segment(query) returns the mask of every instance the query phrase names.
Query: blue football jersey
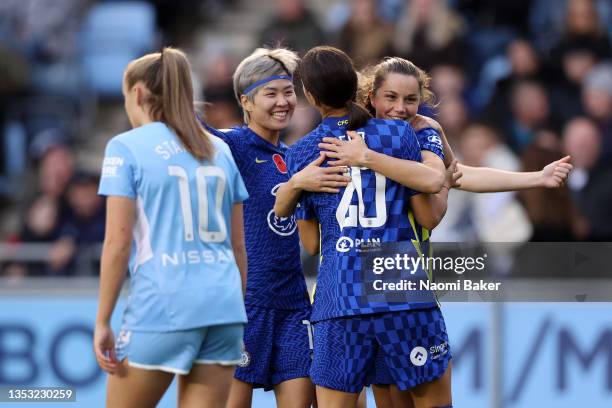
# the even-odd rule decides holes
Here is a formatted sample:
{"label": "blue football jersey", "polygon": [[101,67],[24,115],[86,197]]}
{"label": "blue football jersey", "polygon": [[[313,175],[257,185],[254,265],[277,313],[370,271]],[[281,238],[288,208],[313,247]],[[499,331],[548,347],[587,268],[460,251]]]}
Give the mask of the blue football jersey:
{"label": "blue football jersey", "polygon": [[[416,192],[366,168],[351,167],[351,183],[337,194],[317,193],[303,193],[297,213],[299,218],[307,219],[314,218],[319,220],[321,232],[321,261],[311,320],[318,321],[336,317],[429,307],[434,306],[436,302],[422,303],[403,302],[399,303],[373,302],[364,292],[360,252],[375,243],[398,242],[412,242],[417,240],[409,214],[411,197]],[[358,130],[370,149],[391,156],[407,160],[421,161],[420,148],[413,130],[407,122],[394,120],[371,119],[364,128]],[[295,174],[319,156],[318,143],[327,136],[345,139],[348,120],[344,118],[327,118],[315,129],[291,147],[286,155],[290,175]]]}
{"label": "blue football jersey", "polygon": [[248,259],[247,290],[245,301],[247,305],[278,309],[300,309],[310,305],[305,280],[301,266],[299,239],[295,217],[276,217],[273,210],[276,192],[282,183],[288,182],[289,178],[285,162],[286,145],[275,146],[259,136],[247,126],[243,126],[221,131],[208,127],[212,133],[221,138],[229,145],[246,185],[250,197],[244,204],[245,239]]}
{"label": "blue football jersey", "polygon": [[242,179],[227,145],[217,138],[212,138],[215,151],[213,160],[200,162],[184,149],[178,137],[164,123],[156,122],[130,130],[111,139],[106,148],[99,190],[100,195],[127,197],[136,201],[136,214],[129,268],[130,276],[130,294],[124,316],[124,327],[129,330],[158,331],[182,330],[213,325],[246,322],[240,275],[231,246],[231,212],[234,204],[244,201],[248,195]]}
{"label": "blue football jersey", "polygon": [[444,156],[442,140],[438,132],[432,128],[425,128],[416,132],[416,136],[422,151],[423,150],[427,150],[432,152],[437,155],[444,161]]}
{"label": "blue football jersey", "polygon": [[[425,150],[429,151],[439,156],[441,160],[445,159],[442,140],[439,133],[434,128],[425,128],[415,132],[416,136],[422,151]],[[430,231],[423,227],[418,225],[411,213],[410,215],[410,219],[417,233],[417,239],[423,243],[421,248],[425,254],[431,254],[431,248],[428,244],[430,235]]]}

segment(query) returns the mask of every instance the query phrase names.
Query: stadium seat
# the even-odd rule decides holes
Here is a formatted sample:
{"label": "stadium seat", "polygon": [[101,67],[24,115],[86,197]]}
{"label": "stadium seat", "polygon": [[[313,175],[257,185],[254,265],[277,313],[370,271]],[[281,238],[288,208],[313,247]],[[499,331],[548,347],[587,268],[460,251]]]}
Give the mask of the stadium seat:
{"label": "stadium seat", "polygon": [[153,6],[148,3],[139,1],[107,2],[94,5],[85,21],[81,34],[80,42],[81,52],[81,62],[89,85],[101,98],[121,98],[121,82],[123,71],[129,61],[140,56],[154,49],[156,43],[155,12]]}

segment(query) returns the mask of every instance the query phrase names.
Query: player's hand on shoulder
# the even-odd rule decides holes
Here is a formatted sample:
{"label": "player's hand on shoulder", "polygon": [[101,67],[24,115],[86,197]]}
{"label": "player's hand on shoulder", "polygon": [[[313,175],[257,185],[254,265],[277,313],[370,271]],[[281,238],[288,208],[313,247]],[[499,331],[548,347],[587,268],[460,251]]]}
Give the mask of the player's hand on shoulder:
{"label": "player's hand on shoulder", "polygon": [[325,151],[328,157],[336,160],[328,162],[331,166],[348,166],[363,167],[367,160],[367,157],[369,150],[363,138],[355,131],[347,131],[348,142],[332,137],[327,137],[323,138],[322,143],[319,143],[319,148]]}
{"label": "player's hand on shoulder", "polygon": [[409,122],[415,131],[417,131],[428,128],[432,128],[439,133],[441,133],[442,126],[438,122],[432,118],[422,115],[418,114],[411,118]]}
{"label": "player's hand on shoulder", "polygon": [[350,182],[350,177],[347,176],[347,167],[341,166],[321,167],[328,154],[324,152],[320,152],[320,156],[303,169],[294,175],[296,185],[303,190],[313,192],[337,193]]}
{"label": "player's hand on shoulder", "polygon": [[563,186],[567,180],[571,171],[573,170],[573,166],[570,162],[571,158],[570,156],[566,156],[561,159],[553,162],[544,167],[540,174],[541,179],[540,183],[542,187],[551,188],[557,188]]}

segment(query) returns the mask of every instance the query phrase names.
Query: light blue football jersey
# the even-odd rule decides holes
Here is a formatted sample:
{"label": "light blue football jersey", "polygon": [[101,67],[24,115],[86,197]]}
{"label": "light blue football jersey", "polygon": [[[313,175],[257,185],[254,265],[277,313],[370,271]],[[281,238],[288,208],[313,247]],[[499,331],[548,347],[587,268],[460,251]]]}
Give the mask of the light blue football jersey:
{"label": "light blue football jersey", "polygon": [[212,137],[215,150],[213,160],[201,162],[184,149],[178,137],[164,123],[156,122],[130,130],[111,139],[106,148],[99,191],[100,195],[128,197],[136,201],[136,218],[129,266],[130,278],[130,294],[124,316],[124,328],[131,330],[156,331],[173,331],[220,324],[246,322],[240,276],[231,247],[231,208],[249,197],[228,146],[217,137]]}

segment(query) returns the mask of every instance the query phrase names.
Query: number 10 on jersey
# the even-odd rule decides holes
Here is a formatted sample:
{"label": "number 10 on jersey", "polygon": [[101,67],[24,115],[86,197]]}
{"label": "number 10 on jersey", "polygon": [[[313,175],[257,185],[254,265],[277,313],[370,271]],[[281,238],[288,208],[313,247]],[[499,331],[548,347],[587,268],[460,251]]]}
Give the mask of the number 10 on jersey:
{"label": "number 10 on jersey", "polygon": [[[226,187],[226,176],[224,172],[221,168],[214,166],[201,166],[196,169],[196,177],[197,185],[199,225],[198,230],[199,238],[204,242],[222,242],[226,240],[227,236],[227,228],[222,209],[223,199]],[[193,241],[194,237],[194,220],[191,203],[191,194],[189,186],[189,180],[187,172],[183,167],[177,166],[168,166],[168,174],[177,178],[178,182],[181,209],[183,217],[184,231],[184,237],[186,241]],[[209,231],[209,201],[207,185],[207,177],[216,179],[216,190],[213,198],[214,204],[213,215],[219,228],[219,231]]]}

